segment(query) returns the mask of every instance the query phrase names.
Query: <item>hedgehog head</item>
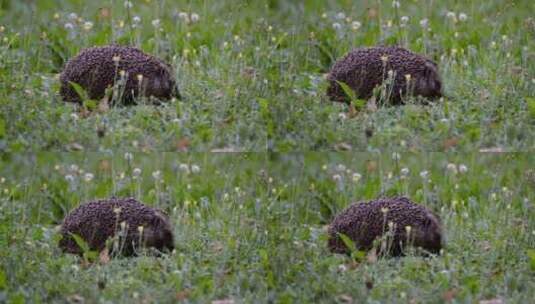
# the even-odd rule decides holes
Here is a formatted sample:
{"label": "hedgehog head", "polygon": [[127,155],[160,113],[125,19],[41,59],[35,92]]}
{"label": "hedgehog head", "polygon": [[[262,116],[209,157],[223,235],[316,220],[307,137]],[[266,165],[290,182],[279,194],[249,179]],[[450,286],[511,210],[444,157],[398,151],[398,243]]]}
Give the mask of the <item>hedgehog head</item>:
{"label": "hedgehog head", "polygon": [[151,78],[144,80],[144,86],[147,91],[145,92],[147,96],[152,96],[158,99],[166,100],[175,97],[180,98],[180,96],[177,85],[174,78],[171,73],[172,69],[170,65],[160,64],[157,71],[153,74]]}
{"label": "hedgehog head", "polygon": [[444,242],[443,237],[442,226],[439,218],[430,212],[429,211],[426,217],[422,224],[421,231],[417,232],[421,235],[415,238],[415,242],[413,245],[416,247],[420,247],[424,248],[431,253],[435,254],[439,253],[442,247]]}
{"label": "hedgehog head", "polygon": [[143,238],[144,246],[154,248],[161,252],[166,251],[171,252],[174,248],[174,238],[171,225],[170,225],[168,217],[164,214],[158,211],[156,211],[150,222],[143,230]]}
{"label": "hedgehog head", "polygon": [[416,95],[424,96],[430,98],[438,98],[442,97],[442,84],[437,65],[433,62],[427,59],[419,77],[416,77],[415,91]]}

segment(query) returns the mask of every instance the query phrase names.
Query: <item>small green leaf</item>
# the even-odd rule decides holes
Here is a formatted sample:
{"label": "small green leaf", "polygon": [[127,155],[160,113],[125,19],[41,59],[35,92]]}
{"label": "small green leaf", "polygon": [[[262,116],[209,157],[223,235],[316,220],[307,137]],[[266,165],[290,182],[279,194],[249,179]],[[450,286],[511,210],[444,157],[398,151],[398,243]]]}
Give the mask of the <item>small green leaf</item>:
{"label": "small green leaf", "polygon": [[3,270],[1,268],[0,270],[0,290],[5,289],[6,289],[7,285],[7,277]]}
{"label": "small green leaf", "polygon": [[345,83],[339,81],[335,81],[339,84],[346,95],[350,100],[350,102],[352,102],[357,99],[356,95],[353,89],[352,89]]}
{"label": "small green leaf", "polygon": [[527,252],[527,256],[529,257],[529,261],[530,267],[532,271],[535,271],[535,249],[528,249]]}
{"label": "small green leaf", "polygon": [[89,99],[85,99],[83,103],[86,108],[91,111],[97,108],[97,102],[95,100]]}
{"label": "small green leaf", "polygon": [[1,138],[5,137],[5,133],[6,129],[5,126],[5,122],[4,120],[0,118],[0,138]]}
{"label": "small green leaf", "polygon": [[535,119],[535,98],[533,97],[530,97],[526,98],[527,105],[529,114],[532,119]]}
{"label": "small green leaf", "polygon": [[73,88],[79,96],[83,102],[88,99],[89,99],[87,94],[85,90],[79,84],[69,81],[69,83]]}
{"label": "small green leaf", "polygon": [[69,234],[71,235],[76,243],[82,250],[85,253],[90,251],[89,245],[78,235],[73,233]]}
{"label": "small green leaf", "polygon": [[342,233],[338,233],[338,235],[342,240],[344,244],[351,252],[355,250],[356,248],[355,244],[349,237]]}

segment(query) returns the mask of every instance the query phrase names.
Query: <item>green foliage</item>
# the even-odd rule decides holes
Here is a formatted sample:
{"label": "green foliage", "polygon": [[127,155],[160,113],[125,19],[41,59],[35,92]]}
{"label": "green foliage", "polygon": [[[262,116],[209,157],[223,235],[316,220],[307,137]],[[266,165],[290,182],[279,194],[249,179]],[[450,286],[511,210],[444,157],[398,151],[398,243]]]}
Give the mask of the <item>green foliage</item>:
{"label": "green foliage", "polygon": [[[451,294],[458,303],[499,297],[508,303],[526,303],[534,297],[534,208],[535,194],[532,190],[534,161],[530,154],[408,154],[328,153],[260,154],[168,154],[37,153],[33,155],[4,154],[0,160],[0,224],[0,297],[29,302],[66,302],[75,296],[88,302],[129,302],[146,299],[156,302],[174,302],[178,297],[195,303],[234,298],[235,302],[332,302],[343,296],[362,302],[398,302],[401,298],[421,302],[436,302]],[[384,195],[405,195],[428,207],[440,216],[445,229],[446,244],[443,255],[427,258],[414,255],[393,259],[369,256],[366,252],[354,249],[351,256],[329,253],[326,226],[336,214],[353,202],[375,198]],[[107,263],[101,263],[96,252],[91,252],[84,240],[76,240],[86,253],[84,258],[62,253],[57,246],[60,236],[58,227],[65,213],[82,202],[115,195],[133,197],[167,212],[175,228],[176,252],[159,258],[144,254],[134,258],[113,258]],[[344,238],[349,248],[355,248],[351,239]]]}
{"label": "green foliage", "polygon": [[[530,33],[532,4],[528,1],[517,1],[514,6],[498,1],[439,1],[432,5],[408,1],[395,10],[389,2],[343,1],[271,1],[265,5],[251,2],[215,1],[136,2],[130,9],[118,0],[104,4],[61,0],[57,1],[7,1],[1,25],[6,29],[0,34],[0,110],[5,127],[1,150],[14,152],[45,149],[59,151],[77,150],[102,151],[118,148],[151,151],[292,151],[350,149],[354,150],[467,151],[490,148],[523,151],[535,148],[535,126],[533,122],[534,61],[530,60],[535,44]],[[137,106],[117,106],[104,111],[98,109],[98,101],[87,101],[81,105],[64,104],[58,94],[59,84],[57,76],[68,59],[77,54],[82,48],[111,43],[132,44],[171,63],[183,98],[155,106],[143,98],[136,100]],[[366,101],[351,98],[356,110],[347,115],[348,105],[329,102],[325,94],[327,83],[324,77],[334,62],[352,48],[395,43],[428,56],[437,62],[443,79],[445,99],[427,105],[414,98],[408,98],[408,106],[387,106],[378,101],[378,108],[366,107]],[[432,31],[424,30],[419,22],[426,19]],[[199,21],[190,20],[192,12],[199,15]],[[158,30],[150,23],[159,19]],[[342,85],[350,96],[355,94]]]}

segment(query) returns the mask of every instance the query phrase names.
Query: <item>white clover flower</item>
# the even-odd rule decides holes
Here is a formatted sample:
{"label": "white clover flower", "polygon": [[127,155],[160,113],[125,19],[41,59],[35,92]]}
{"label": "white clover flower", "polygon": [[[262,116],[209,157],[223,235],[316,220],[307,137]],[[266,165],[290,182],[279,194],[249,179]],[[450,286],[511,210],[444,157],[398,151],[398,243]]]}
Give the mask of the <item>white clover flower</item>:
{"label": "white clover flower", "polygon": [[70,183],[74,182],[74,176],[69,174],[67,175],[65,175],[65,180]]}
{"label": "white clover flower", "polygon": [[71,30],[75,27],[74,26],[72,23],[68,22],[67,23],[66,22],[64,26],[65,28],[66,29]]}
{"label": "white clover flower", "polygon": [[141,18],[138,16],[134,16],[132,20],[134,23],[139,23],[141,22]]}
{"label": "white clover flower", "polygon": [[342,176],[338,174],[333,175],[332,177],[334,181],[338,182],[342,180]]}
{"label": "white clover flower", "polygon": [[400,2],[395,0],[395,1],[392,2],[392,7],[395,8],[399,8],[400,6]]}
{"label": "white clover flower", "polygon": [[340,264],[338,267],[338,271],[340,272],[344,272],[347,271],[348,268],[347,267],[345,264]]}
{"label": "white clover flower", "polygon": [[151,23],[153,27],[158,28],[160,27],[160,23],[161,23],[160,19],[153,19]]}
{"label": "white clover flower", "polygon": [[449,11],[446,13],[446,17],[452,19],[456,19],[456,15],[455,12]]}
{"label": "white clover flower", "polygon": [[161,171],[159,170],[157,170],[152,173],[152,177],[156,180],[160,180],[161,176]]}
{"label": "white clover flower", "polygon": [[429,23],[429,20],[426,18],[425,18],[421,20],[420,21],[419,23],[422,28],[427,28]]}
{"label": "white clover flower", "polygon": [[77,165],[73,164],[70,166],[70,171],[75,172],[76,172],[80,169],[79,168]]}
{"label": "white clover flower", "polygon": [[408,175],[410,172],[409,168],[404,167],[404,168],[401,169],[400,172],[402,176],[408,176]]}
{"label": "white clover flower", "polygon": [[347,117],[346,113],[342,112],[341,111],[338,115],[339,119],[341,120],[345,120]]}
{"label": "white clover flower", "polygon": [[90,31],[93,27],[93,23],[89,21],[86,21],[83,25],[83,29],[86,31]]}
{"label": "white clover flower", "polygon": [[356,172],[354,174],[353,172],[352,178],[353,182],[357,183],[358,182],[360,181],[362,177],[361,174],[360,174]]}
{"label": "white clover flower", "polygon": [[338,164],[337,167],[337,171],[338,171],[342,172],[346,170],[346,166],[342,164]]}
{"label": "white clover flower", "polygon": [[396,161],[399,161],[401,159],[401,155],[397,152],[393,152],[392,155],[392,159]]}
{"label": "white clover flower", "polygon": [[462,21],[466,21],[468,17],[467,16],[465,13],[459,13],[459,20]]}
{"label": "white clover flower", "polygon": [[192,22],[196,22],[199,21],[200,18],[198,14],[194,13],[192,13],[190,18]]}
{"label": "white clover flower", "polygon": [[460,165],[459,165],[458,169],[460,173],[466,173],[468,171],[468,167],[466,165],[462,164]]}
{"label": "white clover flower", "polygon": [[200,167],[197,165],[192,165],[191,168],[192,173],[199,173],[200,171]]}
{"label": "white clover flower", "polygon": [[336,19],[337,19],[341,20],[346,18],[345,14],[343,12],[339,12],[338,14],[337,12]]}
{"label": "white clover flower", "polygon": [[357,21],[353,21],[351,24],[351,28],[355,31],[356,31],[361,28],[362,25],[361,22]]}
{"label": "white clover flower", "polygon": [[400,20],[401,20],[401,22],[405,24],[408,23],[409,19],[409,17],[407,16],[402,16]]}
{"label": "white clover flower", "polygon": [[335,23],[332,24],[332,27],[336,30],[342,29],[340,28],[342,27],[340,23],[335,22]]}
{"label": "white clover flower", "polygon": [[133,7],[133,5],[131,1],[125,1],[124,3],[124,7],[128,9]]}
{"label": "white clover flower", "polygon": [[87,182],[91,182],[93,180],[94,176],[92,173],[86,173],[84,176],[84,180]]}
{"label": "white clover flower", "polygon": [[73,21],[78,19],[78,15],[75,13],[73,12],[69,14],[68,17],[70,20],[74,20]]}
{"label": "white clover flower", "polygon": [[457,167],[456,165],[452,163],[448,163],[446,169],[447,167],[447,170],[455,174],[457,173]]}

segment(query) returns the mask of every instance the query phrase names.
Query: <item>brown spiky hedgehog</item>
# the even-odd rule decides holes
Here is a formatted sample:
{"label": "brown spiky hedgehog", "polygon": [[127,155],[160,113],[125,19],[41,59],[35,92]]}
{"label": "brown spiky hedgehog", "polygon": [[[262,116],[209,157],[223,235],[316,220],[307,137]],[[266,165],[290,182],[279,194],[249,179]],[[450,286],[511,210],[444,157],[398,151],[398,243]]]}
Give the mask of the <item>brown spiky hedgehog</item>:
{"label": "brown spiky hedgehog", "polygon": [[113,253],[128,256],[134,255],[138,247],[154,248],[160,251],[172,251],[174,247],[174,238],[172,228],[167,215],[159,210],[145,205],[133,198],[112,198],[93,201],[81,205],[69,213],[65,218],[61,227],[62,238],[59,243],[60,248],[65,252],[79,255],[83,254],[82,250],[71,235],[75,234],[81,237],[93,251],[102,251],[106,246],[107,240],[116,236],[116,246],[111,248]]}
{"label": "brown spiky hedgehog", "polygon": [[442,85],[437,65],[429,59],[401,47],[375,47],[355,49],[334,64],[327,77],[329,84],[327,91],[328,96],[332,101],[349,102],[348,97],[338,82],[346,83],[355,93],[358,99],[367,99],[371,97],[375,88],[381,85],[389,76],[391,70],[393,83],[387,87],[389,99],[393,104],[399,104],[403,102],[402,98],[408,95],[420,96],[431,99],[440,98],[442,94]]}
{"label": "brown spiky hedgehog", "polygon": [[117,84],[117,95],[114,100],[120,100],[125,103],[131,103],[133,98],[141,95],[148,97],[152,96],[160,100],[167,100],[173,97],[180,97],[174,78],[171,66],[164,62],[133,47],[114,45],[89,48],[83,50],[76,56],[68,61],[60,76],[61,87],[60,93],[64,101],[80,103],[81,99],[71,82],[79,84],[86,92],[89,99],[100,100],[105,96],[106,89]]}
{"label": "brown spiky hedgehog", "polygon": [[367,202],[362,202],[353,204],[336,216],[330,225],[328,231],[329,236],[328,247],[333,253],[349,253],[350,251],[345,244],[339,234],[343,234],[352,240],[358,250],[368,251],[377,245],[377,252],[383,255],[389,255],[396,256],[403,255],[407,246],[423,249],[428,252],[438,254],[442,246],[443,239],[440,219],[425,207],[414,203],[405,197],[395,197],[374,200]]}

